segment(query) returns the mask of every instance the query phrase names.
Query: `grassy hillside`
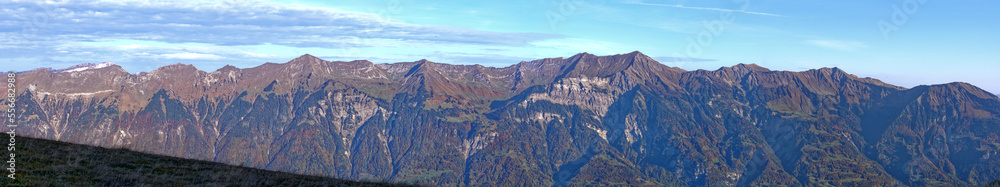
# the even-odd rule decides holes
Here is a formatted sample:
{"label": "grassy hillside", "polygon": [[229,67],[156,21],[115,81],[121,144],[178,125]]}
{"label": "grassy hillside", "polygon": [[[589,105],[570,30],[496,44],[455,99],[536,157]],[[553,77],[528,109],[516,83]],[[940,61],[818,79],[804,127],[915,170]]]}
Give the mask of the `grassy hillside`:
{"label": "grassy hillside", "polygon": [[[17,137],[16,164],[16,181],[6,177],[9,173],[4,165],[3,177],[0,186],[193,186],[304,186],[403,186],[398,184],[350,181],[313,176],[308,176],[227,165],[218,163],[147,154],[123,149],[110,149],[38,139]],[[9,152],[3,151],[5,161],[9,159]]]}

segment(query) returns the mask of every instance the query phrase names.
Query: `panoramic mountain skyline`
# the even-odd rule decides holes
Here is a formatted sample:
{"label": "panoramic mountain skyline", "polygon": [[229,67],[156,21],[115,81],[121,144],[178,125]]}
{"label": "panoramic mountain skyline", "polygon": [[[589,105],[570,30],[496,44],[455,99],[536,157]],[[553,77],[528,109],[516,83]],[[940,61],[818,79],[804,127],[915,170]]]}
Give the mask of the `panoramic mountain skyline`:
{"label": "panoramic mountain skyline", "polygon": [[[91,177],[89,184],[161,185],[175,177],[193,185],[212,181],[235,184],[291,182],[325,178],[372,182],[376,185],[407,184],[433,186],[969,186],[1000,182],[1000,62],[998,1],[938,1],[916,0],[814,2],[786,0],[691,1],[683,0],[414,1],[410,0],[339,1],[307,0],[0,0],[0,75],[8,76],[0,131],[9,133],[5,184],[55,184],[44,179],[83,184]],[[116,150],[130,160],[87,162],[85,156],[53,163],[47,153],[75,150]],[[203,176],[242,175],[194,168],[192,164],[232,171],[273,171],[291,175],[223,181]],[[78,146],[35,140],[21,141],[20,136],[84,145]],[[181,174],[185,168],[202,172]],[[88,173],[75,168],[97,168]],[[62,167],[69,172],[48,172]]]}
{"label": "panoramic mountain skyline", "polygon": [[[329,61],[305,54],[285,63],[268,63],[250,68],[228,66],[207,73],[185,64],[166,65],[148,73],[132,74],[115,64],[80,66],[64,71],[45,69],[21,73],[16,77],[23,88],[16,92],[18,135],[32,137],[294,173],[346,179],[441,186],[572,186],[601,185],[706,186],[892,186],[978,185],[1000,178],[1000,120],[1000,98],[970,84],[960,82],[903,88],[874,79],[855,76],[835,67],[795,72],[775,71],[753,64],[741,64],[712,70],[687,71],[661,64],[645,54],[637,52],[604,56],[582,53],[567,57],[538,59],[500,68],[477,65],[452,65],[423,60],[379,65],[368,61]],[[9,122],[0,120],[0,130],[7,130]]]}
{"label": "panoramic mountain skyline", "polygon": [[999,3],[990,1],[948,2],[913,0],[888,1],[808,2],[780,0],[694,1],[677,0],[655,1],[586,1],[582,0],[493,2],[467,1],[419,2],[409,0],[355,1],[257,1],[253,0],[199,1],[84,1],[1,1],[0,28],[1,70],[24,71],[40,67],[60,68],[82,63],[114,62],[123,65],[129,73],[148,72],[161,66],[178,63],[192,64],[200,69],[215,70],[227,64],[242,68],[254,67],[261,62],[282,62],[306,53],[332,60],[369,60],[376,63],[402,62],[422,59],[451,64],[480,64],[485,66],[502,67],[529,60],[587,52],[599,55],[619,54],[639,50],[669,66],[690,70],[710,70],[742,63],[754,63],[777,70],[799,71],[825,67],[839,67],[864,77],[872,77],[906,87],[962,81],[978,85],[994,93],[1000,92],[999,76],[1000,57],[991,54],[1000,48],[1000,36],[990,33],[999,26],[991,21],[1000,18],[1000,14],[990,9]]}

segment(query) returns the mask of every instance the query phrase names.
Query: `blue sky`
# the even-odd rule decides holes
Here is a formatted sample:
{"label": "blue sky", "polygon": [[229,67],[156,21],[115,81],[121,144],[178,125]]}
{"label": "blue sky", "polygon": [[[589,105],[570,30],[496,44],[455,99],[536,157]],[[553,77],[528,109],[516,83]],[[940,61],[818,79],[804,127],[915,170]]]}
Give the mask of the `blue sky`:
{"label": "blue sky", "polygon": [[799,71],[824,67],[838,67],[862,77],[871,77],[904,87],[960,81],[972,83],[993,93],[1000,93],[1000,32],[999,2],[983,0],[953,1],[925,0],[853,1],[730,0],[721,1],[653,0],[597,1],[593,0],[479,1],[458,0],[450,1],[379,0],[350,2],[342,1],[161,1],[106,0],[102,1],[0,1],[0,70],[22,71],[40,67],[66,68],[75,64],[112,61],[135,73],[174,63],[192,64],[205,71],[212,71],[228,64],[247,69],[270,61],[281,63],[306,53],[330,60],[366,59],[378,63],[413,61],[424,59],[442,63],[505,66],[525,60],[553,57],[565,57],[582,52],[607,55],[640,51],[668,65],[689,70],[704,69],[711,70],[740,63],[755,63],[774,70]]}

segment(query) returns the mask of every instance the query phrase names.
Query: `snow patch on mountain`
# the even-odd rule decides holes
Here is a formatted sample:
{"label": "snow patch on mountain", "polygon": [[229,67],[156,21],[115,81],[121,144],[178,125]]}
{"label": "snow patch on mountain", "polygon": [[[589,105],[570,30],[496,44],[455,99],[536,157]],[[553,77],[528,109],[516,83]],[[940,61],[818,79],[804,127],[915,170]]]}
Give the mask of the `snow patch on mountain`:
{"label": "snow patch on mountain", "polygon": [[113,90],[104,90],[100,91],[92,92],[72,93],[58,93],[42,92],[38,92],[40,96],[43,95],[63,95],[71,97],[77,97],[82,96],[87,97],[91,97],[97,94],[104,93],[113,92]]}
{"label": "snow patch on mountain", "polygon": [[59,70],[56,72],[75,72],[87,70],[92,69],[99,69],[116,65],[112,62],[102,62],[104,63],[97,64],[87,63],[76,65],[66,69]]}

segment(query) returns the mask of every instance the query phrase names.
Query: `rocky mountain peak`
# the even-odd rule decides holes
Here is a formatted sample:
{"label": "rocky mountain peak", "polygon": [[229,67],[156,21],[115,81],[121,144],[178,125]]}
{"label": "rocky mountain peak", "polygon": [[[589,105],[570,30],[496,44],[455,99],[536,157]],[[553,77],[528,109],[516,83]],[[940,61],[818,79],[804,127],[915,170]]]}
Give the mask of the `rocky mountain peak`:
{"label": "rocky mountain peak", "polygon": [[578,59],[589,58],[598,57],[598,56],[586,52],[582,52],[574,55],[566,59],[570,59],[570,60],[574,59]]}
{"label": "rocky mountain peak", "polygon": [[736,71],[770,71],[770,69],[762,67],[754,63],[748,64],[741,63],[731,67],[730,68]]}
{"label": "rocky mountain peak", "polygon": [[967,93],[978,98],[983,99],[994,98],[990,93],[975,86],[968,83],[962,82],[954,82],[945,84],[935,85],[929,86],[929,90],[932,94],[949,95],[954,95],[958,94]]}
{"label": "rocky mountain peak", "polygon": [[741,63],[734,66],[728,67],[723,67],[715,71],[722,73],[723,75],[727,75],[735,77],[741,77],[750,73],[755,72],[766,72],[771,70],[760,66],[756,64],[750,63],[752,64],[745,64]]}
{"label": "rocky mountain peak", "polygon": [[198,69],[194,66],[190,64],[174,63],[176,64],[172,64],[164,66],[163,66],[153,71],[164,71],[183,70],[189,70],[194,69],[192,70],[196,70]]}
{"label": "rocky mountain peak", "polygon": [[309,54],[305,54],[288,62],[288,64],[318,64],[325,61],[315,56]]}
{"label": "rocky mountain peak", "polygon": [[428,64],[434,64],[434,62],[432,62],[426,59],[423,59],[413,62],[417,64],[419,65]]}
{"label": "rocky mountain peak", "polygon": [[850,74],[849,74],[843,70],[837,67],[830,68],[826,67],[815,70],[819,73],[825,76],[829,76],[838,78],[842,78],[846,76],[850,76]]}
{"label": "rocky mountain peak", "polygon": [[606,77],[621,73],[629,74],[629,76],[635,76],[643,78],[664,73],[666,66],[664,66],[650,57],[638,51],[625,54],[619,54],[604,56],[597,56],[586,53],[582,53],[575,55],[567,60],[571,68],[564,77],[576,77],[580,76],[595,77]]}
{"label": "rocky mountain peak", "polygon": [[626,54],[624,55],[632,56],[634,59],[639,60],[643,60],[650,59],[652,58],[644,54],[639,51],[634,51]]}
{"label": "rocky mountain peak", "polygon": [[351,61],[348,63],[361,64],[362,64],[366,66],[374,66],[374,63],[370,61],[366,60],[353,60],[355,61]]}
{"label": "rocky mountain peak", "polygon": [[112,62],[105,62],[97,64],[89,63],[83,63],[72,66],[67,68],[55,70],[51,71],[57,73],[68,72],[77,72],[95,69],[100,69],[110,67],[118,67],[118,69],[121,69],[121,67]]}
{"label": "rocky mountain peak", "polygon": [[193,76],[191,75],[197,75],[199,71],[196,67],[190,64],[185,64],[177,63],[158,68],[142,76],[149,76],[151,75],[155,77],[168,78],[172,76],[182,76],[182,78],[188,78]]}
{"label": "rocky mountain peak", "polygon": [[426,76],[429,74],[431,75],[440,76],[440,74],[436,68],[437,64],[426,59],[422,59],[417,61],[409,62],[413,65],[409,67],[409,69],[404,76],[409,77],[417,75],[421,75]]}
{"label": "rocky mountain peak", "polygon": [[230,65],[228,65],[228,64],[223,67],[215,71],[222,72],[226,72],[239,70],[240,69],[234,66]]}

